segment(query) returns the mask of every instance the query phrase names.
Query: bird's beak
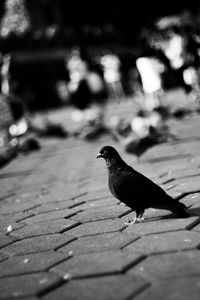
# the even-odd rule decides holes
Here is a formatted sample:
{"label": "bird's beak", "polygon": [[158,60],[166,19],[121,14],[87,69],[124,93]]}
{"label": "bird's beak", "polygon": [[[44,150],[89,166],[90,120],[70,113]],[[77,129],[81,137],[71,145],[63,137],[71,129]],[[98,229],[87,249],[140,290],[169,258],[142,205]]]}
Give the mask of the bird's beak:
{"label": "bird's beak", "polygon": [[102,158],[103,157],[101,153],[97,153],[99,154],[95,157],[98,158]]}

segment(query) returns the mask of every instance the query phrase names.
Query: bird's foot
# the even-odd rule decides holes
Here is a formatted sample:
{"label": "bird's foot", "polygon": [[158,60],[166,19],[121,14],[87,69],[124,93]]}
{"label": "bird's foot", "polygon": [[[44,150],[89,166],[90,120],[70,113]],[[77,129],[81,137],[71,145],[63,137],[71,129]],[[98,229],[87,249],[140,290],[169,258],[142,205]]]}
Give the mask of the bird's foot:
{"label": "bird's foot", "polygon": [[136,219],[132,220],[129,220],[123,224],[127,225],[125,226],[130,226],[134,224],[135,224]]}
{"label": "bird's foot", "polygon": [[137,218],[132,219],[134,220],[129,220],[123,224],[126,224],[124,225],[130,226],[136,223],[140,223],[146,218],[139,217]]}
{"label": "bird's foot", "polygon": [[136,223],[140,223],[144,221],[146,219],[143,217],[139,217],[137,218],[136,219]]}

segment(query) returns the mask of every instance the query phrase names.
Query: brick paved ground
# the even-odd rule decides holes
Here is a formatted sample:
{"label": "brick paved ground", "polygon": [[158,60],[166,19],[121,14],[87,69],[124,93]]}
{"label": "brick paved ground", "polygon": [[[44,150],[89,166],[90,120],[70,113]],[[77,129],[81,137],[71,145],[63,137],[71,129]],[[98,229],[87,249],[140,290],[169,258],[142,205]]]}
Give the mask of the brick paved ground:
{"label": "brick paved ground", "polygon": [[[199,299],[200,288],[200,131],[200,118],[197,114],[180,121],[170,120],[171,130],[180,137],[178,141],[156,146],[144,154],[140,162],[136,163],[135,156],[125,154],[122,146],[114,143],[107,135],[95,142],[88,143],[81,140],[70,138],[64,140],[48,139],[42,141],[42,151],[26,156],[20,156],[0,172],[0,183],[1,187],[0,198],[0,299],[55,300],[92,300],[96,299],[107,300],[146,300]],[[105,144],[110,144],[116,146],[126,161],[158,183],[171,195],[178,198],[190,208],[191,217],[186,219],[177,218],[167,211],[149,209],[145,213],[145,221],[127,228],[124,223],[135,215],[111,196],[107,188],[107,176],[104,161],[95,159],[100,147]],[[69,122],[69,116],[63,112],[57,112],[51,118]],[[120,107],[116,112],[121,113]]]}

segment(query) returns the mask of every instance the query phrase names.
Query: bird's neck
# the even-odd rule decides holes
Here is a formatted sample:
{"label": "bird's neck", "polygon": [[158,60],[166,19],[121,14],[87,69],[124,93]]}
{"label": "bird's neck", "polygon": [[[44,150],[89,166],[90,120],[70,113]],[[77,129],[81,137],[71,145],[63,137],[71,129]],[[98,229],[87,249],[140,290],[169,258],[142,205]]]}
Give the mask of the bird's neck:
{"label": "bird's neck", "polygon": [[125,166],[126,164],[121,158],[119,159],[120,158],[115,159],[117,158],[113,158],[111,159],[107,159],[106,162],[107,168],[109,173],[120,168]]}

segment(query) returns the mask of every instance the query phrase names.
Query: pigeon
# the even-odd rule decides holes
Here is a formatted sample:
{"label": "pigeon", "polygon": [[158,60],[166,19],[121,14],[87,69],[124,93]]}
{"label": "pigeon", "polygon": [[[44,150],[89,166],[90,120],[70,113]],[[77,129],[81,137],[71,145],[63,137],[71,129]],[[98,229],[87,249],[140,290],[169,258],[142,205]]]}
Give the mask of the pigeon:
{"label": "pigeon", "polygon": [[175,135],[171,134],[168,129],[168,127],[163,125],[162,127],[158,128],[156,128],[152,126],[149,127],[149,133],[147,136],[137,139],[133,139],[129,141],[125,144],[125,150],[127,153],[131,153],[137,156],[139,162],[140,157],[149,149],[158,144],[160,144],[169,141],[175,141],[176,139]]}
{"label": "pigeon", "polygon": [[27,154],[31,152],[32,151],[37,151],[41,149],[39,148],[41,148],[39,143],[36,138],[31,137],[33,138],[28,138],[18,143],[18,151],[22,153]]}
{"label": "pigeon", "polygon": [[108,184],[111,194],[116,198],[125,204],[129,207],[136,212],[136,217],[131,223],[131,224],[143,221],[144,219],[142,217],[145,209],[151,208],[162,209],[171,211],[180,217],[186,218],[190,215],[186,212],[187,208],[184,204],[174,199],[165,192],[162,188],[127,164],[121,157],[115,148],[110,146],[103,146],[97,156],[97,158],[104,158],[107,166],[108,174]]}

